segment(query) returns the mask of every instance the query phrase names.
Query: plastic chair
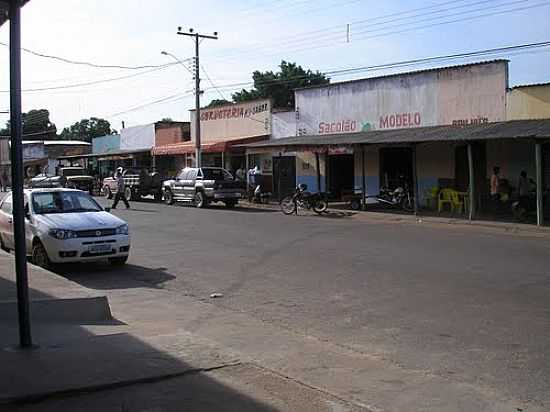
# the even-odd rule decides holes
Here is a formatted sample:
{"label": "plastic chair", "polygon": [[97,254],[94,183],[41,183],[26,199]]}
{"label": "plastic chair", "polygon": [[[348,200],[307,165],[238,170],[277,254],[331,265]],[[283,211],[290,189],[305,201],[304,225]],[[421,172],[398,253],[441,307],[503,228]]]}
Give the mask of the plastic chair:
{"label": "plastic chair", "polygon": [[452,192],[455,192],[451,189],[442,189],[439,191],[438,198],[438,213],[441,213],[445,205],[449,205],[451,212],[455,211],[454,210],[453,201],[453,196]]}
{"label": "plastic chair", "polygon": [[431,208],[433,203],[435,209],[435,205],[438,199],[439,191],[439,187],[433,187],[425,190],[425,197],[428,208]]}
{"label": "plastic chair", "polygon": [[451,194],[451,198],[452,204],[451,202],[452,211],[458,210],[461,213],[465,212],[464,211],[464,202],[459,192],[452,190]]}

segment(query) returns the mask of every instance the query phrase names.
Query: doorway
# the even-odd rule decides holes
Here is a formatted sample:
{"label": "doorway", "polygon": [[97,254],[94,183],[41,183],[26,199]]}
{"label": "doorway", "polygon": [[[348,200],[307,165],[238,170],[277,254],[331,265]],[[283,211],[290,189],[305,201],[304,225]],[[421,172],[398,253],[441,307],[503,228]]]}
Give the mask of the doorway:
{"label": "doorway", "polygon": [[[488,198],[488,194],[489,190],[487,182],[487,172],[486,145],[482,142],[473,142],[472,146],[474,169],[474,184],[477,197],[476,201],[478,206],[482,204],[481,200]],[[457,146],[455,150],[455,189],[464,192],[469,191],[469,169],[467,149],[467,145]]]}
{"label": "doorway", "polygon": [[329,196],[334,199],[341,199],[343,193],[348,193],[353,191],[354,187],[354,154],[339,154],[337,155],[328,155],[328,188]]}
{"label": "doorway", "polygon": [[405,184],[412,188],[413,168],[412,149],[408,147],[400,147],[396,148],[384,148],[380,149],[380,187],[384,187],[392,189],[405,185]]}
{"label": "doorway", "polygon": [[294,192],[296,185],[296,156],[280,156],[278,157],[273,157],[273,189],[274,195],[280,199]]}

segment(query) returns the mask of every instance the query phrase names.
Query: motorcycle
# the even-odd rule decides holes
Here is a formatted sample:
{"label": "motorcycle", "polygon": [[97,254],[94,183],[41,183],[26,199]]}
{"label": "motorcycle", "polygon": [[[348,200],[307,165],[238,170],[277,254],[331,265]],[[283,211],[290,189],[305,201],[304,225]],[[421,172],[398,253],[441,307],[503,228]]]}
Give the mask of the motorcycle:
{"label": "motorcycle", "polygon": [[407,185],[397,187],[397,188],[393,190],[386,188],[382,188],[379,194],[374,196],[368,196],[377,200],[378,202],[389,205],[393,207],[399,207],[408,212],[414,211],[414,198],[408,189]]}
{"label": "motorcycle", "polygon": [[298,208],[312,210],[320,215],[328,209],[328,202],[326,194],[321,192],[319,193],[312,193],[307,191],[307,185],[303,184],[298,185],[298,186],[293,194],[285,197],[281,200],[280,205],[281,209],[284,214],[289,215],[294,213],[297,214]]}

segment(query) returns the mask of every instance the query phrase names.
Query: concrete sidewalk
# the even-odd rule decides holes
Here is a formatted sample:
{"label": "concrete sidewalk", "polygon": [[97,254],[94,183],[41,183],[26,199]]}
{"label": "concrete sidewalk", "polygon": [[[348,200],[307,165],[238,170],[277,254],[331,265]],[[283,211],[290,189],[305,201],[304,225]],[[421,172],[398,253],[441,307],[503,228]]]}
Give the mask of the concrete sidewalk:
{"label": "concrete sidewalk", "polygon": [[157,330],[127,323],[112,317],[107,298],[56,274],[29,265],[29,272],[33,336],[38,348],[22,351],[17,346],[16,312],[11,309],[14,305],[15,288],[12,256],[1,253],[0,259],[0,357],[0,410],[51,411],[63,410],[102,411],[160,410],[273,411],[277,410],[358,411],[364,409],[324,392],[242,360],[237,354],[205,338],[174,327],[161,333]]}
{"label": "concrete sidewalk", "polygon": [[[550,226],[543,226],[539,227],[533,224],[528,224],[516,222],[509,222],[486,220],[476,220],[470,221],[467,219],[454,216],[447,216],[443,215],[439,216],[421,214],[416,217],[414,214],[396,211],[396,212],[379,210],[365,211],[356,211],[352,210],[344,203],[329,203],[329,209],[320,217],[331,218],[344,218],[371,223],[392,224],[421,224],[444,228],[459,228],[463,229],[484,231],[488,230],[494,232],[522,235],[537,237],[550,238]],[[271,202],[266,204],[250,203],[246,201],[240,201],[239,206],[244,208],[280,211],[279,203]],[[300,210],[298,215],[317,215],[313,212]]]}

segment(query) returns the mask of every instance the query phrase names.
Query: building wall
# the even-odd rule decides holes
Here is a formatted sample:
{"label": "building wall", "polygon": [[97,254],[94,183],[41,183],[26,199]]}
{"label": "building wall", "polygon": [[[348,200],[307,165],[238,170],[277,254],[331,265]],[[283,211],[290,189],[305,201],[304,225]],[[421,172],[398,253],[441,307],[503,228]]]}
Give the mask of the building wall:
{"label": "building wall", "polygon": [[422,144],[417,146],[417,171],[419,203],[422,206],[426,205],[429,198],[426,193],[434,187],[438,187],[440,179],[455,179],[455,145],[451,143],[439,142],[432,143]]}
{"label": "building wall", "polygon": [[492,175],[494,166],[499,166],[501,170],[500,173],[501,178],[509,180],[511,185],[516,186],[521,171],[525,170],[531,178],[535,179],[535,143],[527,141],[520,142],[520,141],[501,140],[499,141],[489,141],[486,146],[487,154],[487,177]]}
{"label": "building wall", "polygon": [[155,140],[155,146],[160,146],[170,144],[178,143],[190,140],[190,127],[189,123],[176,123],[172,124],[166,123],[159,123],[156,125]]}
{"label": "building wall", "polygon": [[276,139],[293,136],[297,136],[297,128],[296,111],[289,111],[287,112],[277,112],[272,114],[272,131],[271,138]]}
{"label": "building wall", "polygon": [[305,184],[308,186],[308,190],[313,192],[326,191],[326,178],[325,174],[326,166],[326,159],[324,154],[319,154],[319,166],[321,177],[321,187],[318,187],[316,158],[315,153],[309,152],[298,152],[296,155],[296,185]]}
{"label": "building wall", "polygon": [[[245,103],[221,106],[209,109],[201,109],[201,141],[205,142],[212,141],[232,140],[233,139],[267,135],[271,133],[271,100],[258,100]],[[195,110],[190,110],[191,128],[191,139],[195,141]]]}
{"label": "building wall", "polygon": [[109,135],[98,137],[92,139],[92,153],[97,154],[102,154],[120,150],[120,146],[121,138],[119,134],[112,134],[114,135]]}
{"label": "building wall", "polygon": [[507,91],[507,120],[516,120],[533,119],[550,118],[550,83],[545,85],[518,87]]}
{"label": "building wall", "polygon": [[331,85],[324,87],[298,90],[295,92],[298,117],[298,134],[320,134],[349,133],[379,129],[389,129],[454,124],[452,123],[466,124],[504,120],[506,115],[505,91],[507,86],[508,70],[506,61],[488,63],[368,79]]}
{"label": "building wall", "polygon": [[155,146],[155,124],[150,124],[135,126],[122,129],[120,135],[120,150],[130,150],[149,149]]}

